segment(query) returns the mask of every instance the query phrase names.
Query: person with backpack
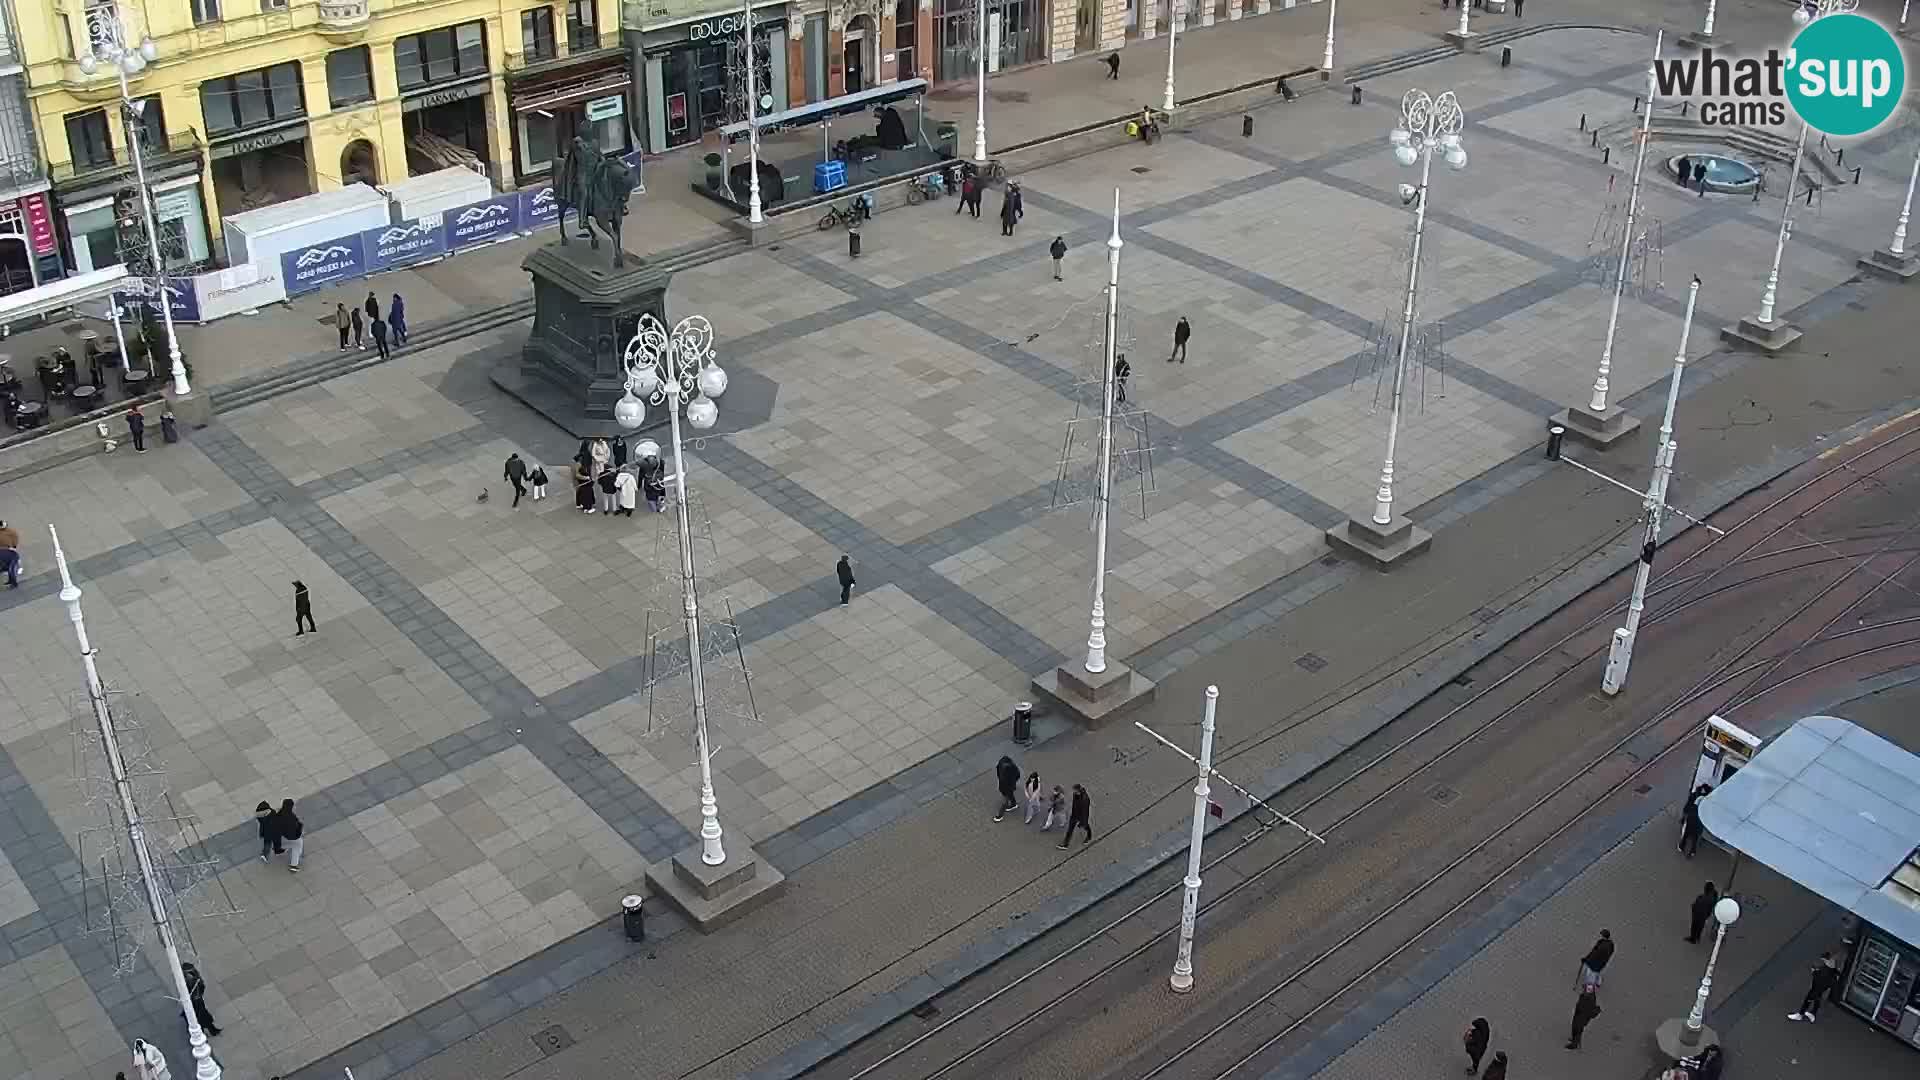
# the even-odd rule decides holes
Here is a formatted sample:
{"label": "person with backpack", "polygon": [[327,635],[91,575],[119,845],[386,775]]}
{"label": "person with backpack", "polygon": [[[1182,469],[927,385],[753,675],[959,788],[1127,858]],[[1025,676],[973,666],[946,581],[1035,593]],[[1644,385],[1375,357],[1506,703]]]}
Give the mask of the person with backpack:
{"label": "person with backpack", "polygon": [[1469,1058],[1470,1063],[1466,1071],[1469,1076],[1478,1073],[1482,1059],[1490,1046],[1490,1026],[1486,1018],[1476,1018],[1465,1031],[1463,1038],[1464,1049]]}
{"label": "person with backpack", "polygon": [[289,858],[289,870],[294,873],[299,873],[304,850],[304,825],[295,813],[293,800],[287,798],[275,814],[277,835],[285,841]]}

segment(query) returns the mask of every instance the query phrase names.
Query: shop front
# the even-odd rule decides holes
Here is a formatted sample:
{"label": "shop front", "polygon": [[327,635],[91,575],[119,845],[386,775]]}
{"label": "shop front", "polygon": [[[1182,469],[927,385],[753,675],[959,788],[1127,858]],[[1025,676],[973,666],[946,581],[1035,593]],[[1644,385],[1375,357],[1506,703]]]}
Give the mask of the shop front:
{"label": "shop front", "polygon": [[[1047,29],[1050,16],[1050,0],[1000,0],[987,6],[985,36],[988,73],[1047,59]],[[974,79],[977,71],[976,50],[980,41],[977,0],[936,0],[935,31],[939,45],[935,63],[935,80],[943,82]]]}
{"label": "shop front", "polygon": [[50,197],[45,191],[0,201],[0,295],[7,295],[33,288],[45,280],[58,279],[61,275],[58,240],[54,229]]}
{"label": "shop front", "polygon": [[631,79],[626,55],[616,54],[595,63],[556,71],[530,71],[508,80],[507,95],[513,118],[515,175],[521,185],[549,174],[555,164],[562,159],[576,136],[610,156],[621,156],[633,147],[633,138],[627,105]]}
{"label": "shop front", "polygon": [[[460,165],[492,174],[494,159],[489,114],[494,76],[489,66],[485,22],[475,21],[397,38],[394,47],[396,74],[400,91],[409,175],[421,175]],[[505,177],[492,175],[497,183]]]}
{"label": "shop front", "polygon": [[267,129],[248,129],[209,140],[208,154],[211,164],[217,209],[223,217],[313,193],[308,143],[309,127],[304,119],[288,121]]}
{"label": "shop front", "polygon": [[1846,1008],[1913,1046],[1920,1047],[1920,950],[1872,924],[1861,923],[1846,969],[1839,1000]]}
{"label": "shop front", "polygon": [[[50,201],[56,213],[31,205],[34,198],[49,202],[48,195],[20,200],[29,242],[40,259],[42,281],[47,277],[47,249],[59,245],[54,230],[63,229],[69,248],[68,264],[81,274],[121,264],[122,221],[117,209],[131,198],[136,186],[130,164],[65,174],[56,166]],[[145,164],[160,243],[169,270],[180,272],[210,259],[208,219],[201,182],[202,156],[190,133],[184,133],[162,152],[148,151]],[[38,218],[46,218],[45,225],[35,226]]]}
{"label": "shop front", "polygon": [[[695,143],[721,126],[746,119],[744,47],[744,14],[735,9],[723,13],[688,16],[670,25],[650,24],[641,35],[645,145],[649,151],[658,152]],[[754,9],[752,35],[759,114],[771,114],[789,108],[786,4],[780,3]]]}

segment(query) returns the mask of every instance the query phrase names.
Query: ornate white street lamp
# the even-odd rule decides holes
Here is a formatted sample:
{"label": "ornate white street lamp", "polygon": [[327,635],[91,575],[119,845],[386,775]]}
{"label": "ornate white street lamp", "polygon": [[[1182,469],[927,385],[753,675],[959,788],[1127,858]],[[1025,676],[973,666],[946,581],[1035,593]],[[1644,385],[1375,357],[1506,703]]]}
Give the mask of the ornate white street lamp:
{"label": "ornate white street lamp", "polygon": [[1421,162],[1421,175],[1415,196],[1415,223],[1400,338],[1397,344],[1386,451],[1372,519],[1375,526],[1386,527],[1392,520],[1394,462],[1401,416],[1408,353],[1416,316],[1418,278],[1428,200],[1431,160],[1435,149],[1440,150],[1446,163],[1457,171],[1465,168],[1468,160],[1461,138],[1465,115],[1451,90],[1434,98],[1417,89],[1408,91],[1403,97],[1401,126],[1389,133],[1394,156],[1405,167]]}
{"label": "ornate white street lamp", "polygon": [[158,58],[158,49],[151,37],[144,37],[136,47],[127,44],[128,35],[112,7],[90,9],[86,16],[87,51],[76,61],[83,72],[91,76],[102,61],[113,64],[117,74],[128,146],[134,165],[143,222],[153,274],[153,295],[157,297],[168,341],[170,368],[174,395],[185,398],[191,391],[171,312],[171,296],[165,285],[165,252],[160,241],[151,194],[144,169],[144,157],[138,123],[144,104],[133,100],[128,80]]}
{"label": "ornate white street lamp", "polygon": [[1727,930],[1741,915],[1740,905],[1732,896],[1720,898],[1712,911],[1717,925],[1715,937],[1709,960],[1696,994],[1694,1005],[1687,1017],[1681,1040],[1683,1046],[1696,1047],[1701,1043],[1706,1007],[1710,996],[1714,969]]}
{"label": "ornate white street lamp", "polygon": [[1194,790],[1195,801],[1191,820],[1187,873],[1183,881],[1184,887],[1181,924],[1175,963],[1169,981],[1171,989],[1177,993],[1188,993],[1194,986],[1192,952],[1201,877],[1203,844],[1210,796],[1210,781],[1215,730],[1215,714],[1219,693],[1216,685],[1206,687],[1197,780]]}
{"label": "ornate white street lamp", "polygon": [[1329,0],[1328,8],[1329,12],[1322,67],[1323,72],[1331,73],[1334,65],[1334,38],[1335,16],[1337,8],[1337,0]]}
{"label": "ornate white street lamp", "polygon": [[1456,0],[1456,6],[1459,10],[1458,26],[1453,35],[1457,41],[1463,44],[1471,38],[1472,34],[1469,28],[1469,9],[1471,4],[1465,0]]}
{"label": "ornate white street lamp", "polygon": [[1889,249],[1889,253],[1897,258],[1904,258],[1906,254],[1905,246],[1916,182],[1920,182],[1920,150],[1917,150],[1902,209],[1898,217]]}
{"label": "ornate white street lamp", "polygon": [[714,399],[724,395],[728,382],[725,371],[714,361],[714,330],[705,316],[693,315],[680,320],[670,330],[651,314],[644,314],[625,350],[626,393],[613,409],[616,422],[623,428],[636,431],[644,424],[647,404],[666,407],[670,421],[682,583],[682,598],[690,668],[692,703],[701,774],[701,859],[709,867],[726,863],[713,783],[702,661],[702,645],[680,424],[682,407],[692,428],[702,431],[713,428],[719,414]]}
{"label": "ornate white street lamp", "polygon": [[989,162],[987,146],[986,123],[987,25],[987,0],[977,0],[976,7],[977,37],[977,107],[974,158],[977,164],[984,166]]}

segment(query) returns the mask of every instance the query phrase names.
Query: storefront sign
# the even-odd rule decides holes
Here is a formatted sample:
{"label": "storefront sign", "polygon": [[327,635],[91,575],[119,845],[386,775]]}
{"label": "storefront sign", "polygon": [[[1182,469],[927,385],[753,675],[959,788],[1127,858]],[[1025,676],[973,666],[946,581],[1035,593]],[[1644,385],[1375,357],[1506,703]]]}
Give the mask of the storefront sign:
{"label": "storefront sign", "polygon": [[361,235],[355,234],[320,243],[316,245],[282,253],[280,259],[287,295],[297,295],[340,281],[360,276],[366,272],[366,261]]}
{"label": "storefront sign", "polygon": [[511,236],[518,228],[518,195],[510,194],[464,206],[447,212],[444,221],[449,249],[455,251],[486,242]]}
{"label": "storefront sign", "polygon": [[193,278],[170,278],[164,278],[158,290],[152,282],[142,279],[128,279],[128,290],[114,292],[113,302],[122,309],[150,309],[158,316],[157,292],[164,291],[173,319],[176,323],[197,323],[202,320]]}
{"label": "storefront sign", "polygon": [[214,271],[194,277],[193,282],[201,321],[209,322],[244,312],[254,311],[271,304],[284,301],[287,295],[282,274],[277,271],[250,264],[243,264],[236,267]]}
{"label": "storefront sign", "polygon": [[622,116],[624,112],[624,95],[615,94],[605,97],[590,100],[585,103],[585,117],[590,122],[597,122]]}
{"label": "storefront sign", "polygon": [[288,127],[252,134],[246,134],[221,142],[210,142],[210,158],[217,160],[229,158],[302,140],[308,136],[308,126],[303,122]]}
{"label": "storefront sign", "polygon": [[382,228],[364,231],[360,235],[360,241],[366,256],[366,272],[370,273],[399,267],[443,256],[448,252],[447,235],[442,219],[424,218]]}
{"label": "storefront sign", "polygon": [[403,99],[402,106],[403,112],[413,112],[486,95],[490,89],[490,82],[486,79],[479,79],[470,83],[429,90]]}
{"label": "storefront sign", "polygon": [[523,230],[530,231],[550,226],[558,222],[559,206],[552,185],[548,184],[535,188],[518,192],[519,202],[519,227]]}
{"label": "storefront sign", "polygon": [[44,192],[21,198],[20,205],[26,221],[28,234],[34,255],[46,255],[54,253],[58,247],[48,200]]}
{"label": "storefront sign", "polygon": [[[744,15],[737,11],[713,16],[688,24],[686,40],[696,42],[739,35],[745,26]],[[786,19],[784,13],[775,16],[757,15],[754,22],[755,32],[759,33],[777,23],[784,25]]]}

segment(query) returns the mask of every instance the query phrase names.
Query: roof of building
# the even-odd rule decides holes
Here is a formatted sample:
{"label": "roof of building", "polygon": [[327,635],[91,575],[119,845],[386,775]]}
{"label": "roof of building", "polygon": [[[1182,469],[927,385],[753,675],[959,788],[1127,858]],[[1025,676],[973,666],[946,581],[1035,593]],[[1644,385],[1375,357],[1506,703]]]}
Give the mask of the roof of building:
{"label": "roof of building", "polygon": [[1910,944],[1920,945],[1920,796],[1920,758],[1840,717],[1813,716],[1801,720],[1765,747],[1748,764],[1698,804],[1702,825],[1721,841]]}

